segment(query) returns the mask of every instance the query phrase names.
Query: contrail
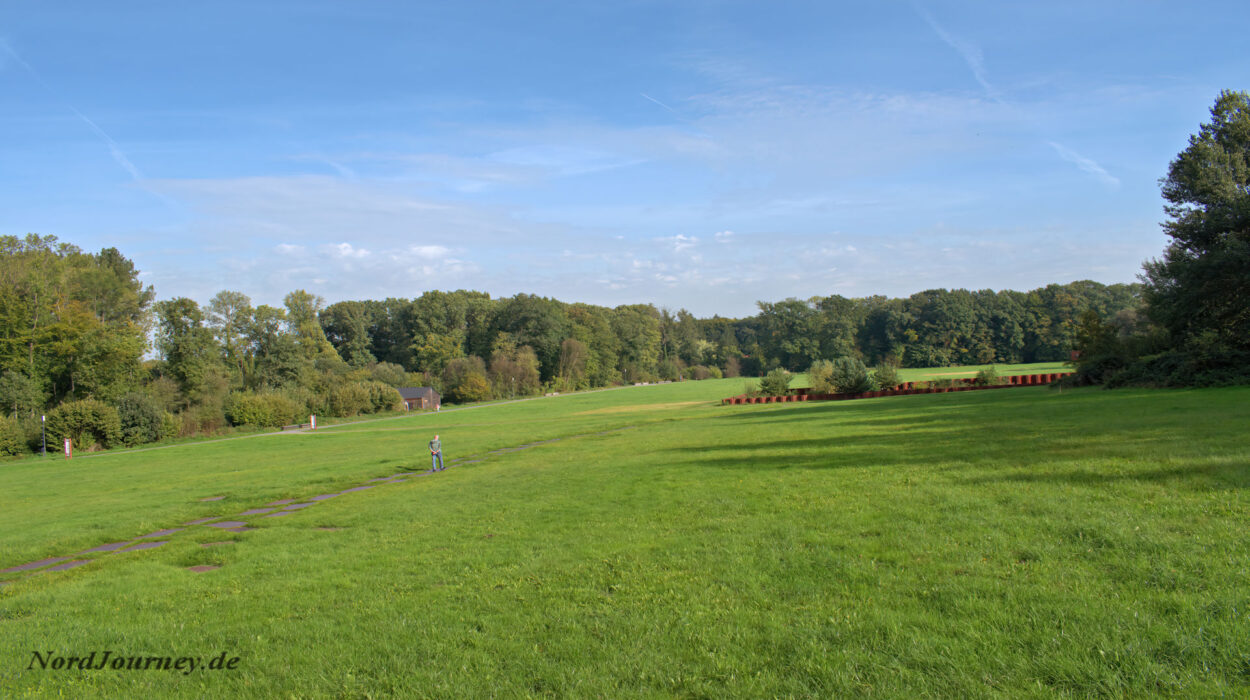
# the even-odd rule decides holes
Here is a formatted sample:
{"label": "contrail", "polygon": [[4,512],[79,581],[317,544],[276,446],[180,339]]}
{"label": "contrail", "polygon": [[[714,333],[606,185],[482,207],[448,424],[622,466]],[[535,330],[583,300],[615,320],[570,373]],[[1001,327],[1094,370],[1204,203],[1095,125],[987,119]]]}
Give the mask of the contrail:
{"label": "contrail", "polygon": [[639,93],[642,97],[660,106],[675,115],[679,114],[676,111],[664,103],[650,96],[645,93]]}
{"label": "contrail", "polygon": [[113,159],[136,181],[140,181],[144,179],[141,173],[132,162],[128,159],[115,140],[110,137],[103,129],[58,94],[29,63],[22,59],[20,55],[4,40],[0,38],[0,50],[25,69],[42,87],[59,100],[106,143]]}

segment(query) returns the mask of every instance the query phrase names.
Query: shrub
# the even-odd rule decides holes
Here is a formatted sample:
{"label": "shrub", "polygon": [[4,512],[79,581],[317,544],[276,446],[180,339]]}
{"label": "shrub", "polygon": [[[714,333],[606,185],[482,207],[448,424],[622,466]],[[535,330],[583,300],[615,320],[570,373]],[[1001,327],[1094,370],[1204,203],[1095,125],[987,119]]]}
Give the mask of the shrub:
{"label": "shrub", "polygon": [[807,373],[811,391],[816,394],[825,394],[834,393],[836,389],[833,382],[833,363],[827,360],[818,360],[812,364]]}
{"label": "shrub", "polygon": [[680,379],[682,375],[682,369],[679,363],[668,359],[660,361],[656,367],[656,372],[659,378],[664,381],[672,381]]}
{"label": "shrub", "polygon": [[266,393],[236,392],[230,396],[226,403],[226,414],[232,425],[250,425],[260,427],[280,427],[300,420],[303,416],[303,406],[291,398],[279,393]]}
{"label": "shrub", "polygon": [[721,379],[723,376],[721,369],[713,365],[707,367],[708,373],[710,378],[717,379]]}
{"label": "shrub", "polygon": [[998,373],[996,368],[992,366],[981,370],[977,374],[974,383],[981,386],[997,385],[1003,383],[1003,379]]}
{"label": "shrub", "polygon": [[25,445],[25,437],[18,421],[5,416],[0,416],[0,456],[16,456],[27,452]]}
{"label": "shrub", "polygon": [[491,396],[491,386],[484,373],[476,371],[471,371],[461,377],[456,385],[448,389],[448,399],[456,403],[467,403],[488,400]]}
{"label": "shrub", "polygon": [[370,412],[375,413],[390,410],[399,410],[402,403],[402,398],[397,389],[390,385],[379,381],[363,382],[369,392],[370,406]]}
{"label": "shrub", "polygon": [[888,362],[877,366],[873,371],[873,381],[881,390],[892,390],[898,387],[900,381],[896,367]]}
{"label": "shrub", "polygon": [[866,367],[860,359],[849,357],[841,357],[834,361],[831,380],[833,385],[838,393],[860,393],[873,390],[873,384]]}
{"label": "shrub", "polygon": [[365,382],[354,382],[337,387],[329,392],[329,415],[341,417],[351,417],[371,410],[372,404],[370,387]]}
{"label": "shrub", "polygon": [[931,379],[927,384],[927,388],[944,388],[942,389],[954,388],[956,384],[954,379],[950,378]]}
{"label": "shrub", "polygon": [[117,407],[121,429],[121,440],[124,445],[132,446],[159,441],[162,436],[162,420],[165,413],[155,399],[143,393],[132,392],[125,395],[120,399]]}
{"label": "shrub", "polygon": [[684,373],[685,378],[698,381],[699,380],[705,380],[711,377],[712,375],[710,368],[702,365],[694,365],[686,369]]}
{"label": "shrub", "polygon": [[85,399],[59,405],[47,414],[47,429],[50,441],[59,444],[66,438],[70,438],[77,449],[88,450],[97,445],[103,448],[108,448],[118,443],[122,437],[120,420],[117,410],[95,399]]}
{"label": "shrub", "polygon": [[771,371],[764,377],[760,381],[760,391],[766,396],[784,396],[788,391],[792,376],[789,372],[782,368],[778,368]]}
{"label": "shrub", "polygon": [[169,440],[178,436],[180,425],[180,421],[177,416],[169,412],[163,412],[161,426],[161,440]]}
{"label": "shrub", "polygon": [[724,377],[729,378],[735,378],[741,375],[741,362],[737,356],[731,355],[726,360],[724,370]]}

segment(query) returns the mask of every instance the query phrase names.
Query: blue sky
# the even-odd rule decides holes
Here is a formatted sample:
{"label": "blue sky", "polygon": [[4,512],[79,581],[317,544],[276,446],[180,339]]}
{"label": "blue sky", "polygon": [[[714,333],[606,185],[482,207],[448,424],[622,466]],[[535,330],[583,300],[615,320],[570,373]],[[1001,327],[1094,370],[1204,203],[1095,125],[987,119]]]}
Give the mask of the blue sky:
{"label": "blue sky", "polygon": [[755,301],[830,294],[903,296],[932,287],[1023,289],[1079,279],[1128,283],[1165,246],[1158,178],[1203,120],[1220,89],[1249,89],[1250,55],[1238,33],[1250,20],[1250,5],[1244,2],[611,2],[63,2],[10,1],[0,6],[0,234],[48,233],[92,251],[112,245],[134,260],[162,299],[185,295],[203,302],[223,288],[272,304],[297,287],[335,300],[416,296],[428,289],[479,289],[499,296],[526,292],[607,305],[646,302],[703,315],[751,315]]}

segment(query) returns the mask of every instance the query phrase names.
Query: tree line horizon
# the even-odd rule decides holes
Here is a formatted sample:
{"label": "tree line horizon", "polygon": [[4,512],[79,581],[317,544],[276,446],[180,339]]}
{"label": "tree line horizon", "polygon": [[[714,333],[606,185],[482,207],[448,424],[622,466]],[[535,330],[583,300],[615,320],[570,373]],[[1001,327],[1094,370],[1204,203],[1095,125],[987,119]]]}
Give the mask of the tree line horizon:
{"label": "tree line horizon", "polygon": [[758,314],[742,318],[708,317],[640,303],[608,307],[525,294],[496,298],[478,290],[428,291],[417,297],[325,303],[320,297],[299,289],[287,295],[282,306],[256,305],[241,291],[222,290],[204,305],[185,297],[156,301],[154,288],[142,285],[133,262],[114,247],[90,254],[53,236],[0,236],[0,404],[11,419],[29,418],[67,403],[88,400],[115,407],[124,403],[143,405],[151,425],[161,416],[167,433],[211,432],[257,415],[242,406],[248,395],[282,396],[274,416],[261,416],[262,423],[293,419],[297,413],[352,414],[393,407],[396,399],[384,387],[433,386],[454,403],[648,381],[763,374],[777,367],[799,372],[818,360],[847,356],[905,367],[1068,360],[1080,314],[1090,308],[1109,324],[1134,325],[1141,286],[1081,281],[1027,291],[926,290],[905,298],[828,296],[757,303]]}
{"label": "tree line horizon", "polygon": [[[330,304],[302,289],[286,295],[283,306],[257,305],[239,291],[220,291],[206,306],[184,297],[155,302],[155,289],[143,286],[133,263],[114,247],[91,254],[51,236],[0,236],[0,401],[0,455],[33,446],[36,413],[47,412],[56,431],[106,446],[218,431],[232,425],[278,425],[310,413],[342,417],[398,407],[398,386],[432,386],[456,403],[646,381],[764,374],[775,369],[798,371],[838,358],[888,366],[919,367],[1068,360],[1078,352],[1076,383],[1172,386],[1250,382],[1250,94],[1223,90],[1203,123],[1160,181],[1170,243],[1160,258],[1145,262],[1140,284],[1102,284],[1087,280],[1016,291],[930,289],[904,298],[827,296],[756,303],[760,313],[746,318],[700,317],[643,303],[607,307],[524,294],[496,298],[480,291],[428,291],[413,299],[346,301]],[[157,358],[145,360],[152,330]]]}

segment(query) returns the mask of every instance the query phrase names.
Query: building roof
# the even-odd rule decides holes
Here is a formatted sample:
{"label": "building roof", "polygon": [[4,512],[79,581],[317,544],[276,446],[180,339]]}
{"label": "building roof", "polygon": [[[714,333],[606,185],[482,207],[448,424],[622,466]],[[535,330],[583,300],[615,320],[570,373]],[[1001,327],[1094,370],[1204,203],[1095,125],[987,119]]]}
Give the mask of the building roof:
{"label": "building roof", "polygon": [[402,399],[406,400],[411,399],[426,398],[436,400],[440,398],[440,394],[431,387],[402,387],[398,389]]}

